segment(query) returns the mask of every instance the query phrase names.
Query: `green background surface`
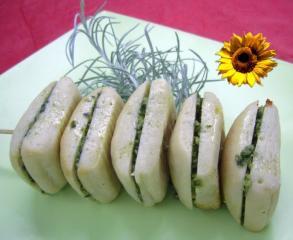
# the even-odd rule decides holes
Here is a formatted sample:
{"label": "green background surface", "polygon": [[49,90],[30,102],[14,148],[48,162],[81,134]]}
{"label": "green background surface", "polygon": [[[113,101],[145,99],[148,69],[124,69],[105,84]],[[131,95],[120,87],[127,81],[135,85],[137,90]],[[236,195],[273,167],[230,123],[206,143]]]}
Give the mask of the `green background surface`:
{"label": "green background surface", "polygon": [[[267,97],[273,100],[278,107],[280,115],[282,136],[281,159],[281,191],[278,205],[271,222],[265,230],[259,233],[252,233],[245,230],[234,221],[225,207],[215,211],[191,210],[186,209],[182,204],[169,193],[165,200],[154,207],[148,208],[141,206],[133,200],[123,191],[117,199],[109,204],[100,204],[91,200],[81,198],[68,186],[59,193],[53,196],[43,195],[31,188],[18,177],[11,167],[9,159],[9,148],[10,136],[6,135],[0,136],[0,239],[149,239],[208,239],[212,240],[231,239],[271,239],[286,240],[293,239],[293,229],[292,225],[293,213],[293,187],[292,163],[293,149],[292,145],[293,139],[293,99],[292,95],[293,79],[293,64],[278,60],[278,67],[270,73],[268,78],[263,80],[264,86],[257,86],[252,89],[246,86],[239,88],[223,82],[207,84],[203,91],[212,91],[218,96],[222,103],[224,110],[226,133],[237,115],[251,102],[258,99],[263,103]],[[23,113],[35,96],[50,82],[58,79],[70,68],[65,56],[65,44],[70,33],[67,33],[0,76],[0,128],[13,129]],[[215,52],[220,49],[221,43],[178,31],[181,41],[183,50],[191,48],[197,51],[207,63],[210,70],[209,75],[210,79],[218,78],[216,70],[217,65]],[[164,49],[175,44],[174,29],[164,27],[157,25],[150,35],[156,44]],[[141,33],[146,22],[116,14],[103,11],[103,14],[116,17],[121,23],[119,31],[123,32],[138,22],[141,22]],[[79,52],[76,57],[80,60],[90,56],[95,56],[92,48],[88,46],[84,39],[80,38],[77,45]]]}

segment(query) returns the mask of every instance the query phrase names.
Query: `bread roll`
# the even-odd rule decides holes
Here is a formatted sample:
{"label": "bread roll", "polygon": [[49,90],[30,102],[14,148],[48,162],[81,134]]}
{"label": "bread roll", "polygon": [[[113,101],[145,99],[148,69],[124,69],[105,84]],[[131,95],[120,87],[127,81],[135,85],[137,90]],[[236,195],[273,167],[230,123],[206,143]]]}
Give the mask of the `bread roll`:
{"label": "bread roll", "polygon": [[82,196],[89,196],[98,201],[104,203],[109,202],[116,198],[120,190],[120,184],[116,176],[112,166],[110,154],[110,145],[117,118],[123,106],[123,102],[121,98],[114,89],[107,87],[99,88],[81,100],[71,117],[62,137],[61,144],[61,163],[62,169],[67,180],[73,188],[76,191]]}
{"label": "bread roll", "polygon": [[[142,203],[146,206],[151,206],[163,200],[166,194],[168,178],[168,171],[166,157],[166,148],[175,118],[175,107],[170,85],[164,80],[155,80],[150,83],[146,82],[139,87],[131,96],[125,105],[118,119],[114,134],[112,141],[111,150],[113,165],[119,179],[126,190],[135,200]],[[137,138],[137,126],[142,123],[142,128],[140,131],[139,138]],[[142,104],[145,100],[145,112],[140,116]],[[136,145],[137,149],[134,149]]]}
{"label": "bread roll", "polygon": [[[252,144],[256,123],[258,108],[258,102],[251,103],[237,118],[234,122],[227,136],[223,153],[223,159],[221,172],[224,196],[226,204],[231,214],[237,222],[241,224],[247,229],[251,231],[260,231],[267,225],[277,204],[280,186],[280,168],[279,164],[280,152],[280,126],[277,107],[271,101],[267,100],[263,113],[255,147],[252,157],[252,163],[249,168],[249,173],[247,173],[248,164],[239,165],[237,158],[246,147]],[[244,184],[248,185],[247,190],[244,192]]]}
{"label": "bread roll", "polygon": [[61,170],[59,155],[59,145],[61,136],[65,126],[73,110],[80,99],[80,94],[77,88],[70,78],[64,78],[56,82],[51,83],[39,94],[31,104],[20,120],[15,129],[11,140],[10,155],[12,165],[19,175],[32,185],[47,193],[56,193],[67,183]]}

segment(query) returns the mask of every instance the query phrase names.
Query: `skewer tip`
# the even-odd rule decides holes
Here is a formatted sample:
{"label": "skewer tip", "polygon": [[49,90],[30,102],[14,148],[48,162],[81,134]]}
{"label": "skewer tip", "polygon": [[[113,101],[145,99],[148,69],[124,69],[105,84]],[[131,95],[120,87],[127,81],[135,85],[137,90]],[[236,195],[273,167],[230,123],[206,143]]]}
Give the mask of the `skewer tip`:
{"label": "skewer tip", "polygon": [[13,134],[13,130],[9,129],[0,129],[0,134],[11,134],[9,135]]}

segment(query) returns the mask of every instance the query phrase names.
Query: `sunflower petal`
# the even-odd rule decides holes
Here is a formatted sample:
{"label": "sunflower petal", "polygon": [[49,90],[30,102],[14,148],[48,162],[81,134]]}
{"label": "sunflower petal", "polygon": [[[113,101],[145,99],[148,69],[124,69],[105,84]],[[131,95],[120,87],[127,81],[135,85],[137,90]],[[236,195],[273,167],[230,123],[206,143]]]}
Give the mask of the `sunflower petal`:
{"label": "sunflower petal", "polygon": [[267,73],[271,70],[269,69],[272,69],[272,67],[265,65],[263,65],[258,63],[255,68],[256,69],[262,69],[262,71],[265,71],[263,72]]}
{"label": "sunflower petal", "polygon": [[241,36],[237,35],[238,34],[233,34],[234,37],[238,40],[240,44],[242,43],[242,39]]}
{"label": "sunflower petal", "polygon": [[257,46],[256,50],[259,55],[263,50],[265,42],[266,43],[265,39],[261,39],[263,40],[260,40],[258,45]]}
{"label": "sunflower petal", "polygon": [[267,73],[263,68],[259,67],[255,67],[253,71],[259,76],[262,77],[266,77],[267,75]]}
{"label": "sunflower petal", "polygon": [[229,52],[225,49],[221,49],[220,51],[216,53],[218,55],[225,58],[231,58],[231,56]]}
{"label": "sunflower petal", "polygon": [[230,82],[234,85],[239,85],[240,83],[240,85],[244,82],[246,77],[245,75],[246,75],[245,73],[237,72],[230,78]]}
{"label": "sunflower petal", "polygon": [[274,60],[270,59],[264,59],[266,60],[262,60],[258,62],[257,61],[257,66],[262,66],[275,67],[277,64]]}
{"label": "sunflower petal", "polygon": [[217,61],[221,63],[231,63],[231,59],[225,58],[221,57],[223,58],[221,58],[218,60]]}
{"label": "sunflower petal", "polygon": [[230,42],[228,42],[224,41],[224,47],[223,48],[229,52],[230,52],[231,48],[230,50]]}
{"label": "sunflower petal", "polygon": [[259,76],[253,71],[252,70],[252,74],[253,74],[255,79],[257,83],[261,85],[261,81]]}
{"label": "sunflower petal", "polygon": [[260,43],[261,43],[262,35],[263,34],[259,33],[254,36],[252,41],[250,42],[249,47],[251,47],[251,48],[256,50]]}
{"label": "sunflower petal", "polygon": [[270,46],[270,43],[269,42],[265,42],[263,45],[263,47],[262,51],[263,51],[267,50]]}
{"label": "sunflower petal", "polygon": [[222,79],[231,77],[232,76],[236,73],[236,70],[235,69],[231,69],[225,73],[223,73],[221,77]]}
{"label": "sunflower petal", "polygon": [[232,77],[228,78],[228,80],[231,84],[236,85],[237,85],[238,81],[235,75],[236,75],[235,73]]}
{"label": "sunflower petal", "polygon": [[247,73],[247,82],[251,88],[252,87],[253,87],[256,81],[256,80],[253,73],[252,72],[248,72],[250,73]]}
{"label": "sunflower petal", "polygon": [[246,83],[246,74],[241,73],[238,78],[238,84],[237,84],[239,88],[243,83]]}
{"label": "sunflower petal", "polygon": [[231,53],[233,53],[238,49],[241,47],[241,42],[237,36],[238,35],[234,34],[233,35],[230,41],[230,45]]}
{"label": "sunflower petal", "polygon": [[257,42],[260,42],[263,38],[263,37],[262,33],[259,33],[254,36],[254,40]]}
{"label": "sunflower petal", "polygon": [[218,69],[217,70],[221,72],[222,74],[222,72],[226,72],[230,70],[231,69],[233,69],[233,66],[230,62],[229,64],[225,63],[221,63],[218,67]]}
{"label": "sunflower petal", "polygon": [[275,50],[268,50],[264,51],[258,55],[258,58],[261,60],[268,59],[266,58],[274,57],[276,54]]}
{"label": "sunflower petal", "polygon": [[250,46],[251,41],[253,40],[253,36],[251,32],[249,32],[243,37],[244,39],[243,43],[244,45],[242,46]]}

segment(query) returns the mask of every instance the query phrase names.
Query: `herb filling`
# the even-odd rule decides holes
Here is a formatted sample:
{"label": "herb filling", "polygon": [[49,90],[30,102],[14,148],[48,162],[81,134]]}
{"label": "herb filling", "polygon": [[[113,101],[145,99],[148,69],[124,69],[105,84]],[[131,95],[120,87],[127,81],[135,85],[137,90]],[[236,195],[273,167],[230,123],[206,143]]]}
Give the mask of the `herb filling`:
{"label": "herb filling", "polygon": [[75,128],[77,124],[78,123],[74,120],[72,120],[70,124],[70,128]]}
{"label": "herb filling", "polygon": [[76,178],[80,188],[80,191],[86,196],[84,197],[89,197],[90,195],[87,191],[83,186],[77,174],[78,166],[82,152],[90,126],[92,119],[97,103],[99,97],[101,93],[100,92],[96,95],[98,96],[92,96],[92,98],[95,98],[92,107],[86,117],[87,117],[88,121],[85,127],[81,129],[82,131],[82,135],[78,146],[75,154],[74,163],[74,174]]}
{"label": "herb filling", "polygon": [[148,98],[149,97],[144,97],[141,104],[138,115],[136,126],[136,133],[133,148],[131,166],[131,176],[135,184],[137,194],[140,201],[143,202],[143,200],[140,189],[135,179],[134,173],[137,156],[139,145],[141,135],[143,127],[145,116],[147,106]]}
{"label": "herb filling", "polygon": [[192,202],[195,207],[196,205],[196,187],[202,186],[201,185],[201,181],[197,177],[197,173],[198,155],[199,147],[201,123],[201,117],[202,103],[203,99],[198,95],[197,94],[196,108],[193,138],[192,149],[192,153],[191,172],[191,184]]}
{"label": "herb filling", "polygon": [[[51,96],[54,89],[55,89],[56,83],[54,87],[52,87],[52,88],[42,104],[39,110],[36,114],[32,122],[30,122],[27,130],[26,131],[21,143],[21,146],[19,150],[19,162],[21,163],[21,167],[23,171],[27,178],[32,184],[37,185],[37,184],[30,174],[29,173],[24,164],[23,159],[22,161],[21,149],[24,139],[29,133],[33,126],[38,120],[41,114],[42,113],[44,112],[49,101],[50,96]],[[44,193],[46,193],[42,190],[41,188],[41,192]]]}
{"label": "herb filling", "polygon": [[240,155],[236,155],[235,159],[238,166],[242,167],[246,166],[246,171],[243,183],[242,196],[241,216],[240,220],[242,225],[244,224],[245,210],[246,196],[252,184],[251,177],[250,173],[252,168],[254,153],[255,153],[255,149],[260,132],[263,114],[264,112],[264,107],[262,106],[260,107],[259,107],[257,112],[252,141],[252,143],[244,148],[241,152]]}

